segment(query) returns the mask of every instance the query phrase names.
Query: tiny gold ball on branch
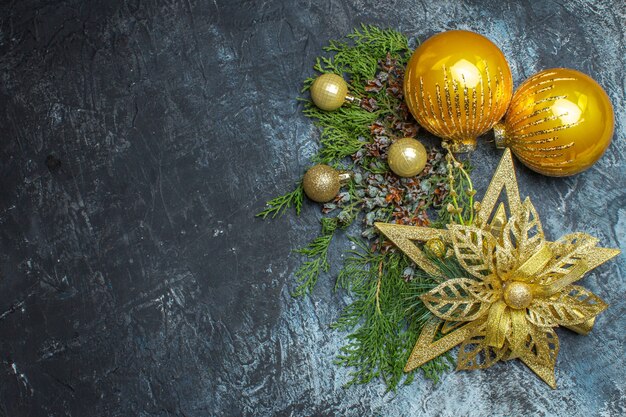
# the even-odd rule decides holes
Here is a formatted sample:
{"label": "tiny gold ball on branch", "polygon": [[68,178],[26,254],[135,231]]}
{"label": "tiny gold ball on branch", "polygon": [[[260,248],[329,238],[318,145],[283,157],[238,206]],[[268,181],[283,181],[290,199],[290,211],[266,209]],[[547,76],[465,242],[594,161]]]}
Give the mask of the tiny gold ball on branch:
{"label": "tiny gold ball on branch", "polygon": [[428,240],[425,245],[427,250],[437,257],[440,258],[444,257],[446,253],[446,247],[444,243],[441,239],[437,238],[433,238],[433,239]]}
{"label": "tiny gold ball on branch", "polygon": [[514,309],[521,309],[525,308],[529,306],[533,298],[532,291],[529,285],[523,282],[513,281],[506,284],[503,295],[505,303],[509,306]]}
{"label": "tiny gold ball on branch", "polygon": [[348,87],[346,82],[343,78],[335,74],[329,73],[327,74],[323,74],[316,78],[310,88],[310,92],[311,98],[315,105],[322,110],[331,111],[335,110],[341,107],[345,101],[348,93]]}
{"label": "tiny gold ball on branch", "polygon": [[427,160],[427,152],[424,146],[417,140],[410,138],[403,138],[394,142],[390,147],[388,151],[388,164],[391,170],[397,175],[403,177],[412,177],[420,173],[425,167]]}
{"label": "tiny gold ball on branch", "polygon": [[331,201],[338,194],[340,187],[340,177],[339,172],[327,165],[319,164],[310,168],[305,174],[303,178],[303,188],[308,198],[316,202],[325,203]]}

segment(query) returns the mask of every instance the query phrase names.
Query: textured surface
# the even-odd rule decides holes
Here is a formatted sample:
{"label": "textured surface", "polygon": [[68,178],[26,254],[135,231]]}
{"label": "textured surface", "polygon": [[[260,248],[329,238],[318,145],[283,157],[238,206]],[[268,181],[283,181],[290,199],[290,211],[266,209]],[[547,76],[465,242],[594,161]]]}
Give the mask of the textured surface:
{"label": "textured surface", "polygon": [[[309,164],[320,133],[301,115],[296,96],[323,44],[362,22],[391,26],[420,39],[442,30],[455,28],[479,31],[499,45],[510,61],[515,85],[540,69],[565,65],[588,73],[608,91],[616,110],[616,137],[604,157],[591,170],[569,179],[542,178],[517,164],[521,196],[532,195],[549,239],[580,229],[600,238],[602,245],[626,249],[625,56],[625,7],[622,1],[582,2],[432,1],[330,1],[314,2],[262,1],[21,1],[0,4],[0,157],[0,416],[34,416],[443,415],[617,416],[626,413],[624,348],[626,265],[623,255],[583,279],[582,284],[611,304],[588,337],[560,331],[561,348],[557,365],[558,390],[550,390],[520,363],[504,363],[486,371],[450,373],[437,386],[421,379],[391,395],[379,383],[343,390],[349,371],[332,365],[343,335],[328,329],[345,300],[332,292],[332,277],[322,278],[312,298],[294,300],[288,295],[299,259],[290,252],[318,234],[318,207],[306,202],[302,216],[264,222],[253,217],[267,199],[290,189]],[[473,157],[478,194],[482,195],[502,153],[482,139]],[[338,266],[345,239],[336,240],[333,268]]]}

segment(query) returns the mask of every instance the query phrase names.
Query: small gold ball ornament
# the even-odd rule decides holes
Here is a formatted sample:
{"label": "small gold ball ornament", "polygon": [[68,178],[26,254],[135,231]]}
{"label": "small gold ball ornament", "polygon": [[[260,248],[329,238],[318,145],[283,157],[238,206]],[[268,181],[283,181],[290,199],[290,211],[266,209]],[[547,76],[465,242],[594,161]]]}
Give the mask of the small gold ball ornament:
{"label": "small gold ball ornament", "polygon": [[334,111],[341,107],[346,101],[350,102],[359,101],[358,99],[348,94],[348,85],[342,77],[336,74],[330,73],[320,75],[320,76],[315,79],[310,88],[311,99],[318,108],[328,111]]}
{"label": "small gold ball ornament", "polygon": [[522,309],[527,308],[530,304],[533,298],[531,289],[529,285],[523,282],[515,281],[507,283],[503,294],[505,303],[509,306],[514,309]]}
{"label": "small gold ball ornament", "polygon": [[340,188],[343,183],[351,178],[352,174],[348,172],[340,172],[325,164],[319,164],[310,168],[305,174],[303,178],[303,185],[304,191],[308,198],[315,202],[324,203],[328,202],[334,199],[339,192]]}
{"label": "small gold ball ornament", "polygon": [[390,168],[396,175],[403,177],[412,177],[420,173],[425,167],[427,160],[427,152],[424,146],[418,141],[412,138],[403,138],[394,142],[389,148],[387,161]]}
{"label": "small gold ball ornament", "polygon": [[428,240],[425,245],[427,250],[437,257],[439,258],[443,258],[445,256],[446,252],[446,247],[444,243],[441,239],[437,238],[433,238]]}

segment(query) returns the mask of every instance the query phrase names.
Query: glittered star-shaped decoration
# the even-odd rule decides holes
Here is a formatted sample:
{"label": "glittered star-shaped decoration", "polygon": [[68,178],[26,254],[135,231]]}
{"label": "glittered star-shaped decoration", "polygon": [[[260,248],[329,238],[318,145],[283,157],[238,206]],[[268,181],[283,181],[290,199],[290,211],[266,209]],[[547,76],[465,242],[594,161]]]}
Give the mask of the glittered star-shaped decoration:
{"label": "glittered star-shaped decoration", "polygon": [[[488,367],[499,361],[518,358],[554,389],[556,385],[554,370],[560,342],[553,328],[563,326],[582,334],[590,332],[597,315],[607,307],[606,303],[585,288],[573,284],[590,271],[618,254],[620,250],[597,247],[598,239],[584,233],[569,234],[554,242],[546,240],[539,217],[529,198],[521,202],[511,154],[507,148],[486,192],[473,225],[450,224],[444,229],[377,223],[376,227],[423,270],[438,280],[439,285],[420,297],[425,306],[433,313],[433,318],[425,324],[405,368],[405,372],[414,369],[460,344],[456,369],[480,369]],[[436,238],[451,248],[458,263],[466,271],[466,276],[449,279],[421,250],[418,244]]]}

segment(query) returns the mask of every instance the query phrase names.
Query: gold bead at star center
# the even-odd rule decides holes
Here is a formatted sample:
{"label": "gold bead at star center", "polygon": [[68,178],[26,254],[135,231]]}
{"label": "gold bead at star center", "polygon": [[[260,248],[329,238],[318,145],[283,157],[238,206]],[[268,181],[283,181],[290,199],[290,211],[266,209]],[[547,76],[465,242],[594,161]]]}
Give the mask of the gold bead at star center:
{"label": "gold bead at star center", "polygon": [[504,294],[503,294],[505,303],[512,308],[517,309],[521,309],[525,308],[529,306],[533,298],[532,291],[529,285],[523,282],[514,281],[507,284],[504,290]]}

